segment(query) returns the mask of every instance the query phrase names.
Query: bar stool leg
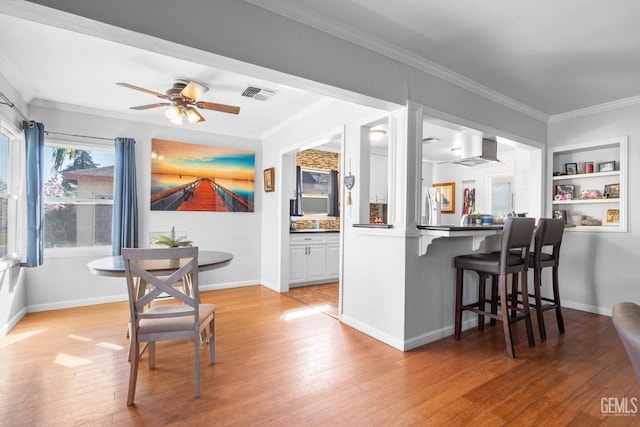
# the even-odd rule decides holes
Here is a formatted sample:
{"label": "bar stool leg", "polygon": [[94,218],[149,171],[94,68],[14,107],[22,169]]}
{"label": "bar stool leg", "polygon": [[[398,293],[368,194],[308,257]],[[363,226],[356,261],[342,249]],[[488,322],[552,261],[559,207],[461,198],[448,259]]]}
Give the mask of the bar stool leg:
{"label": "bar stool leg", "polygon": [[506,346],[508,355],[511,358],[515,358],[515,354],[513,345],[510,325],[509,312],[508,298],[507,285],[506,275],[500,275],[499,278],[500,298],[501,306],[501,316],[502,320]]}
{"label": "bar stool leg", "polygon": [[522,275],[522,285],[523,305],[525,318],[525,322],[528,339],[529,347],[535,347],[535,344],[531,319],[530,312],[528,293],[528,283],[527,272],[525,271],[521,273]]}
{"label": "bar stool leg", "polygon": [[455,308],[455,339],[460,341],[461,333],[462,309],[463,283],[463,276],[464,270],[460,268],[456,268],[456,285]]}
{"label": "bar stool leg", "polygon": [[[491,312],[493,315],[497,315],[497,310],[498,288],[498,277],[494,275],[492,277],[491,306]],[[490,320],[490,325],[494,327],[496,323],[496,319],[492,317]]]}
{"label": "bar stool leg", "polygon": [[[518,274],[520,273],[513,273],[512,276],[512,281],[511,304],[511,319],[515,319],[517,315],[518,293]],[[523,293],[523,297],[524,299],[524,295]]]}
{"label": "bar stool leg", "polygon": [[544,320],[544,315],[541,296],[541,269],[535,268],[534,271],[534,284],[533,282],[535,301],[535,305],[540,336],[541,341],[546,341],[546,330]]}
{"label": "bar stool leg", "polygon": [[[479,273],[479,281],[478,304],[478,309],[484,311],[485,311],[485,307],[486,297],[485,289],[487,274]],[[480,332],[484,330],[484,315],[478,312],[478,321],[477,328]]]}
{"label": "bar stool leg", "polygon": [[558,266],[554,266],[552,271],[553,279],[553,289],[555,304],[555,308],[557,320],[559,331],[561,334],[565,334],[565,330],[561,308],[559,289],[558,276]]}

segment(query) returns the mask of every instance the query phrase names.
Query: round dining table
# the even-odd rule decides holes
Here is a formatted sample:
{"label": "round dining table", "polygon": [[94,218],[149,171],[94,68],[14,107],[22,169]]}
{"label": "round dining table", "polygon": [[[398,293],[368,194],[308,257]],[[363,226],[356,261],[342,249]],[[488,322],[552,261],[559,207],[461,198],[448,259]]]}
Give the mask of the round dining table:
{"label": "round dining table", "polygon": [[[120,256],[112,256],[98,259],[86,263],[90,273],[100,276],[117,277],[125,277],[125,267],[123,258]],[[200,250],[198,256],[198,271],[205,271],[223,267],[229,264],[234,257],[231,253],[216,251]],[[170,274],[181,266],[173,263],[169,266],[165,260],[146,260],[144,268],[159,275]]]}

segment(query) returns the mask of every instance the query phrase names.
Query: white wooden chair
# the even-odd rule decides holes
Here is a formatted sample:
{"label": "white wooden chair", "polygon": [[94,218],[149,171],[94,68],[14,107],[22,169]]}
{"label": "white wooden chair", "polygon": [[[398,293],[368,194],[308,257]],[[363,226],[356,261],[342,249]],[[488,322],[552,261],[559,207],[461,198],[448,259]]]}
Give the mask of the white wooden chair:
{"label": "white wooden chair", "polygon": [[[203,345],[209,342],[211,364],[215,363],[215,314],[216,306],[212,304],[200,304],[200,297],[198,287],[198,247],[183,247],[182,248],[144,249],[123,248],[122,252],[128,289],[131,325],[131,338],[130,355],[131,367],[127,405],[133,405],[139,360],[147,347],[149,351],[149,368],[154,370],[155,358],[155,341],[193,339],[195,354],[195,397],[200,397],[200,350]],[[176,304],[165,304],[149,307],[149,303],[161,293],[165,293],[175,299]],[[189,283],[190,292],[185,293],[181,281]],[[148,343],[140,349],[140,343]]]}

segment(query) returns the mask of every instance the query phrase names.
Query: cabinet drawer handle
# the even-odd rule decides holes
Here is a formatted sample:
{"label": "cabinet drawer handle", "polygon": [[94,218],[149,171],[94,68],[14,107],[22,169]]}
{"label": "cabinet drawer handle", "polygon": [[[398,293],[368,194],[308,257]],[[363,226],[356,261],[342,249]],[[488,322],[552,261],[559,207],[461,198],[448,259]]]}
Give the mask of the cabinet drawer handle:
{"label": "cabinet drawer handle", "polygon": [[312,240],[312,238],[306,238],[303,240],[308,241]]}

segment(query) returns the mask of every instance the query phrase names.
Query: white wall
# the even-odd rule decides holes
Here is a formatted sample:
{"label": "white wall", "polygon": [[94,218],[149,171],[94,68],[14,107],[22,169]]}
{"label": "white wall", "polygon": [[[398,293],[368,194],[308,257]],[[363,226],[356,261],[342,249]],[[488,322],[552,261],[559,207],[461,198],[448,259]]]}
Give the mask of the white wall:
{"label": "white wall", "polygon": [[[204,288],[236,286],[260,283],[261,216],[262,204],[262,176],[261,172],[262,148],[259,141],[221,135],[207,134],[176,126],[157,126],[121,119],[84,114],[57,109],[32,107],[31,116],[38,121],[43,122],[47,131],[113,138],[119,136],[133,137],[136,141],[136,156],[139,216],[139,245],[146,245],[148,231],[169,231],[174,224],[176,229],[186,231],[189,238],[202,249],[227,251],[235,255],[229,267],[201,273],[200,284]],[[149,206],[151,138],[157,138],[197,144],[224,146],[254,150],[256,154],[256,178],[255,213],[199,212],[179,212],[151,211]],[[80,256],[52,258],[45,253],[44,264],[37,268],[25,269],[28,286],[27,301],[30,311],[123,299],[127,297],[122,279],[98,277],[89,274],[86,267],[87,261],[111,254],[110,249],[103,253],[92,253]],[[86,138],[81,142],[91,142]]]}
{"label": "white wall", "polygon": [[[25,280],[20,268],[17,265],[0,271],[0,339],[23,317],[26,312],[26,307],[27,303],[26,298],[27,294]],[[16,105],[19,110],[25,114],[28,114],[28,108],[23,100],[5,78],[1,73],[0,75],[0,91]],[[22,118],[12,109],[5,105],[0,105],[0,120],[5,120],[15,128],[20,129],[21,127]]]}
{"label": "white wall", "polygon": [[[637,186],[640,181],[640,169],[636,166],[640,161],[640,147],[637,143],[640,139],[640,105],[630,106],[584,116],[551,122],[549,126],[549,148],[578,143],[602,140],[625,135],[629,136],[628,153],[628,190],[627,194],[628,206],[628,233],[565,233],[561,250],[560,273],[560,282],[562,301],[565,306],[610,315],[612,306],[619,301],[632,301],[640,304],[639,270],[640,262],[640,228],[635,222],[640,206]],[[554,184],[547,179],[548,187]]]}

